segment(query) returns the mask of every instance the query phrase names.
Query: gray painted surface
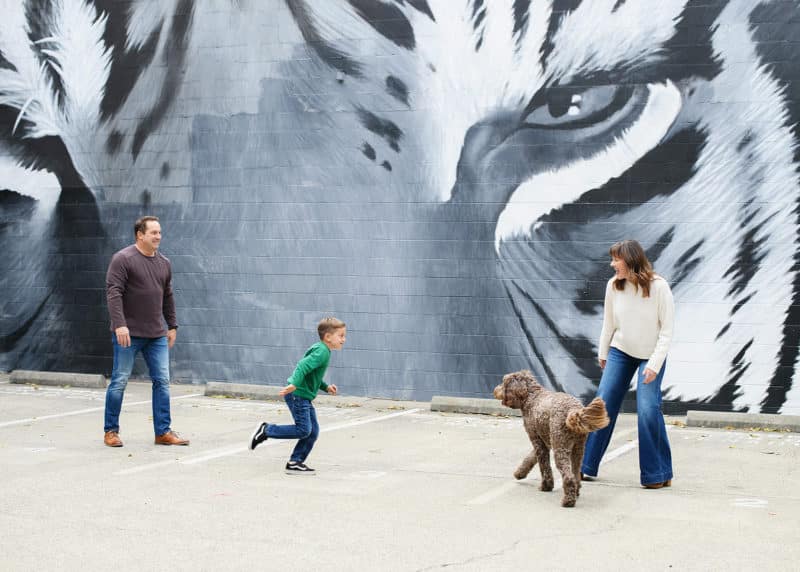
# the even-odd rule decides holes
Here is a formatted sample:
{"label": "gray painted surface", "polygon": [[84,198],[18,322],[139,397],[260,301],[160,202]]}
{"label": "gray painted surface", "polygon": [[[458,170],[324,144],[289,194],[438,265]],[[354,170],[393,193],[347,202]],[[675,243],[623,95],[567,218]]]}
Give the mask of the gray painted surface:
{"label": "gray painted surface", "polygon": [[[173,379],[281,385],[314,337],[314,325],[328,313],[349,323],[348,346],[332,360],[331,380],[351,394],[423,399],[438,395],[486,398],[503,373],[529,367],[545,385],[589,398],[601,374],[595,360],[608,246],[621,238],[637,238],[672,287],[677,304],[676,330],[664,382],[666,404],[672,408],[795,414],[800,411],[797,212],[800,31],[797,2],[726,1],[701,6],[681,0],[614,3],[578,2],[552,13],[548,3],[484,3],[476,13],[471,2],[358,3],[305,1],[132,3],[72,0],[26,13],[23,2],[3,0],[0,46],[0,247],[0,368],[110,373],[111,350],[104,296],[104,273],[112,252],[132,242],[132,220],[144,213],[160,216],[164,233],[162,250],[173,262],[180,332],[171,356]],[[75,23],[74,32],[46,54],[35,41],[54,35],[67,20]],[[20,69],[43,79],[34,85],[20,84]]]}

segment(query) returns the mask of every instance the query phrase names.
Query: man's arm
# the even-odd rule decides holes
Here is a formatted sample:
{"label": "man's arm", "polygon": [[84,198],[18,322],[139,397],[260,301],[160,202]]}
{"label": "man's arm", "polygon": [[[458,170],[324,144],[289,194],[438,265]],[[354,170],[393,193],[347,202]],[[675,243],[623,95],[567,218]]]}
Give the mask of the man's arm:
{"label": "man's arm", "polygon": [[163,296],[163,314],[169,329],[172,330],[177,329],[178,326],[176,314],[176,310],[172,285],[172,278],[171,265],[168,268],[168,273]]}
{"label": "man's arm", "polygon": [[117,342],[122,346],[127,348],[130,344],[130,337],[129,332],[124,314],[123,301],[123,296],[126,288],[128,273],[122,257],[115,255],[112,259],[107,271],[106,281],[107,303],[111,322],[111,326],[117,337]]}
{"label": "man's arm", "polygon": [[172,349],[177,337],[177,328],[178,328],[172,282],[172,277],[171,266],[168,262],[168,273],[166,283],[164,289],[162,309],[165,320],[168,326],[167,341],[168,339],[168,348]]}

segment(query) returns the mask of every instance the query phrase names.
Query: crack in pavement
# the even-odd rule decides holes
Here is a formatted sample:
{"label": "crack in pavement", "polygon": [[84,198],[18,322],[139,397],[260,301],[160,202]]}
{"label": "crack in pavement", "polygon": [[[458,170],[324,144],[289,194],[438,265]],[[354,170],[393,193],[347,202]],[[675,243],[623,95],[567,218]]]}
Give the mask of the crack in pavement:
{"label": "crack in pavement", "polygon": [[438,568],[444,568],[452,566],[458,566],[467,565],[482,560],[499,556],[501,556],[514,549],[522,542],[522,539],[518,539],[508,546],[496,552],[474,556],[462,561],[452,562],[425,567],[417,570],[416,572],[424,572]]}

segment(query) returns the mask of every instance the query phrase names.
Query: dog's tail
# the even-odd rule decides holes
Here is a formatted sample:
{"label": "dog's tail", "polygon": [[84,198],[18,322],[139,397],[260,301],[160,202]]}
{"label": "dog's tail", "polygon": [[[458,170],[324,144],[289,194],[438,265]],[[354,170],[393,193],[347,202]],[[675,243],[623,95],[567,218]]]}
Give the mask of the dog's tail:
{"label": "dog's tail", "polygon": [[569,412],[566,419],[566,425],[568,429],[575,433],[582,434],[587,434],[593,431],[606,427],[610,422],[603,399],[597,396],[588,406],[579,409],[575,409]]}

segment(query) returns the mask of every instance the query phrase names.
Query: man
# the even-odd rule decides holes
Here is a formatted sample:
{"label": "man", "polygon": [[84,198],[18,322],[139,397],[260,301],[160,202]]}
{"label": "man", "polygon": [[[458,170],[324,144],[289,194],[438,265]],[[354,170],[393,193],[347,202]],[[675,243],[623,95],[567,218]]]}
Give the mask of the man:
{"label": "man", "polygon": [[155,443],[163,445],[188,445],[189,441],[181,438],[171,430],[169,383],[169,350],[175,343],[178,328],[172,288],[171,262],[157,251],[161,240],[161,229],[158,217],[144,216],[137,220],[134,227],[136,242],[114,254],[108,269],[106,280],[108,305],[111,323],[113,350],[113,363],[112,378],[106,393],[104,439],[105,446],[122,448],[123,444],[119,436],[119,417],[125,388],[132,371],[136,354],[141,351],[147,365],[152,382],[152,403]]}

